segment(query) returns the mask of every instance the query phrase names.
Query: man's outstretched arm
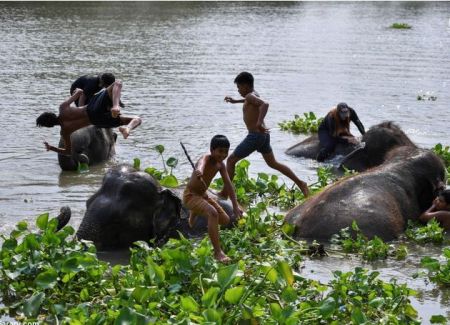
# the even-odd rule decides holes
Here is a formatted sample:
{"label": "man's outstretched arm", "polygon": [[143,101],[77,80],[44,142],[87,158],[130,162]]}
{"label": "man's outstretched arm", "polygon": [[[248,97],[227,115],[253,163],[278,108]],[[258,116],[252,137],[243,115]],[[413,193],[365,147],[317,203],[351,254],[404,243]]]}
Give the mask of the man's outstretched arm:
{"label": "man's outstretched arm", "polygon": [[47,151],[53,151],[59,154],[71,156],[71,145],[70,136],[68,137],[63,137],[64,143],[64,148],[60,148],[49,145],[48,142],[44,142]]}

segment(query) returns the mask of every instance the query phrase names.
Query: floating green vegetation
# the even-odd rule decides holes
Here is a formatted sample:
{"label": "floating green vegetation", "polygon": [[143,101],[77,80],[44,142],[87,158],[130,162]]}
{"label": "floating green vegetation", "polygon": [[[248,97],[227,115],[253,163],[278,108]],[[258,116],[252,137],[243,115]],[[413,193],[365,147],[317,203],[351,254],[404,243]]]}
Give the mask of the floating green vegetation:
{"label": "floating green vegetation", "polygon": [[[259,202],[265,202],[269,205],[278,207],[283,210],[292,208],[299,204],[305,199],[303,193],[294,185],[290,187],[283,182],[279,182],[278,176],[264,173],[258,173],[257,177],[253,178],[249,176],[250,161],[243,159],[236,165],[235,174],[233,181],[238,202],[244,205],[256,204]],[[317,170],[318,182],[309,185],[311,192],[315,193],[319,191],[325,186],[331,183],[336,179],[331,171],[331,167],[319,167]],[[212,188],[218,190],[223,187],[223,180],[220,178],[216,178],[211,185]]]}
{"label": "floating green vegetation", "polygon": [[443,249],[443,253],[445,260],[442,264],[437,259],[429,257],[425,257],[421,259],[421,266],[428,270],[428,276],[430,280],[440,285],[446,286],[450,286],[450,248],[447,247]]}
{"label": "floating green vegetation", "polygon": [[450,147],[448,146],[443,147],[445,146],[441,145],[443,144],[437,143],[433,149],[432,147],[433,152],[437,154],[440,158],[441,157],[444,163],[446,168],[447,178],[447,185],[450,185]]}
{"label": "floating green vegetation", "polygon": [[[169,157],[166,161],[163,155],[165,148],[163,145],[158,145],[153,148],[158,152],[162,161],[163,166],[163,170],[160,170],[154,167],[147,167],[144,171],[149,174],[156,178],[160,183],[164,187],[172,188],[179,187],[180,183],[175,175],[173,175],[173,170],[178,164],[178,159],[174,157]],[[134,168],[140,169],[141,163],[140,158],[134,158],[133,163]]]}
{"label": "floating green vegetation", "polygon": [[397,248],[393,245],[386,244],[382,239],[376,236],[372,239],[369,240],[366,236],[363,235],[356,222],[352,221],[351,232],[349,227],[343,229],[332,237],[331,242],[336,245],[342,247],[343,251],[347,253],[355,253],[360,254],[364,260],[371,261],[379,259],[385,259],[389,256],[393,256],[399,259],[404,259],[407,254],[406,246],[401,245]]}
{"label": "floating green vegetation", "polygon": [[318,132],[318,128],[323,119],[324,118],[317,118],[313,111],[308,113],[303,113],[304,117],[300,117],[299,115],[294,115],[294,120],[288,121],[284,121],[278,124],[282,130],[291,132],[295,134],[301,134],[316,133]]}
{"label": "floating green vegetation", "polygon": [[78,162],[77,168],[77,172],[80,173],[85,173],[89,172],[89,168],[88,164],[84,163],[82,163]]}
{"label": "floating green vegetation", "polygon": [[410,29],[413,27],[406,23],[393,23],[390,27],[390,28],[397,29]]}
{"label": "floating green vegetation", "polygon": [[183,238],[170,240],[164,247],[156,248],[139,241],[131,251],[130,265],[110,267],[108,263],[97,261],[94,247],[89,243],[82,243],[71,237],[74,231],[69,226],[56,233],[56,220],[48,220],[48,214],[38,216],[36,224],[40,232],[32,233],[25,222],[19,223],[9,237],[5,237],[0,253],[0,295],[6,306],[0,309],[0,314],[7,314],[21,321],[39,321],[49,323],[86,324],[130,324],[207,323],[222,324],[253,323],[312,324],[373,323],[418,324],[417,313],[410,303],[409,297],[415,293],[405,285],[378,279],[379,272],[369,272],[359,267],[351,272],[334,271],[334,279],[327,284],[307,279],[296,272],[305,253],[310,252],[304,243],[282,238],[282,216],[268,213],[265,205],[261,203],[248,209],[246,218],[241,220],[237,228],[222,231],[223,244],[233,263],[225,266],[214,261],[209,240],[194,241]]}
{"label": "floating green vegetation", "polygon": [[412,240],[418,243],[426,243],[430,242],[432,243],[439,244],[443,243],[444,239],[444,230],[436,220],[432,219],[425,225],[421,225],[416,222],[408,221],[408,225],[405,234],[408,239]]}
{"label": "floating green vegetation", "polygon": [[437,96],[427,93],[423,93],[425,94],[418,94],[417,96],[417,100],[424,100],[422,101],[428,100],[435,101],[437,100]]}

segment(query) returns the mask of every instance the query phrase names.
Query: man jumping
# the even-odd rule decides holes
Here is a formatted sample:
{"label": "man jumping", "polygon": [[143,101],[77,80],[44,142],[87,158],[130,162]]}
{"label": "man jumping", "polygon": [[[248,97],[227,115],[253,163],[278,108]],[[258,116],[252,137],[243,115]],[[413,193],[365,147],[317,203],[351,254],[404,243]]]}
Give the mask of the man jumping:
{"label": "man jumping", "polygon": [[77,130],[90,125],[94,125],[103,128],[111,128],[118,127],[124,138],[126,139],[132,130],[141,124],[141,118],[136,116],[132,117],[121,116],[119,103],[121,94],[122,84],[121,80],[117,80],[106,88],[94,95],[88,105],[77,107],[69,105],[77,100],[84,92],[80,89],[76,89],[71,97],[64,101],[59,108],[59,115],[49,112],[42,113],[36,120],[36,126],[52,127],[58,124],[61,128],[61,133],[64,143],[64,148],[58,148],[50,145],[46,142],[44,142],[46,149],[65,155],[71,155],[71,142],[70,138],[71,134]]}

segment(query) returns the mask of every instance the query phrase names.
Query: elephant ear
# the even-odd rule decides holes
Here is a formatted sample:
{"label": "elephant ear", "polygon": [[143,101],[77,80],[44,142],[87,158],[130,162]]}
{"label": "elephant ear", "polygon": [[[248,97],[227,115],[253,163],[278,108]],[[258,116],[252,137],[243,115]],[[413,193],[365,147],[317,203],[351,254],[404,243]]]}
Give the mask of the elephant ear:
{"label": "elephant ear", "polygon": [[358,172],[360,172],[364,171],[370,167],[369,164],[367,152],[367,148],[365,146],[361,146],[350,153],[346,156],[344,158],[339,167],[339,169],[343,170],[345,166],[345,168],[350,170],[354,170]]}
{"label": "elephant ear", "polygon": [[165,189],[161,191],[161,195],[162,195],[164,201],[164,205],[172,203],[176,205],[176,210],[179,215],[181,212],[182,206],[182,202],[180,198],[170,190],[169,189]]}

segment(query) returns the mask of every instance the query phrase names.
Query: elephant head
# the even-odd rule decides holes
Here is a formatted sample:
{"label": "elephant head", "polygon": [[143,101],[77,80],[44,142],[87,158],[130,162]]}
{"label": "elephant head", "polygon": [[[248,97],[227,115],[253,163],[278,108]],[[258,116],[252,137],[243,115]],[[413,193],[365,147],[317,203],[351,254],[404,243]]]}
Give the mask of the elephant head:
{"label": "elephant head", "polygon": [[[117,136],[111,129],[105,129],[92,126],[87,127],[83,128],[76,131],[71,134],[71,144],[72,152],[71,156],[67,156],[58,154],[58,162],[62,170],[77,170],[79,162],[89,165],[105,161],[115,154],[115,143]],[[59,145],[60,147],[64,146],[64,142],[61,138]]]}
{"label": "elephant head", "polygon": [[129,165],[120,165],[109,169],[103,180],[101,188],[88,200],[86,213],[77,232],[79,238],[93,241],[98,248],[105,249],[127,247],[139,240],[161,239],[175,228],[180,218],[181,200],[169,190],[163,190],[156,179],[147,173],[138,171]]}
{"label": "elephant head", "polygon": [[386,155],[393,148],[400,146],[405,146],[416,147],[415,145],[399,127],[392,122],[383,122],[370,128],[362,137],[361,141],[364,145],[356,149],[345,157],[340,165],[340,169],[346,168],[360,172],[379,165],[385,161]]}

